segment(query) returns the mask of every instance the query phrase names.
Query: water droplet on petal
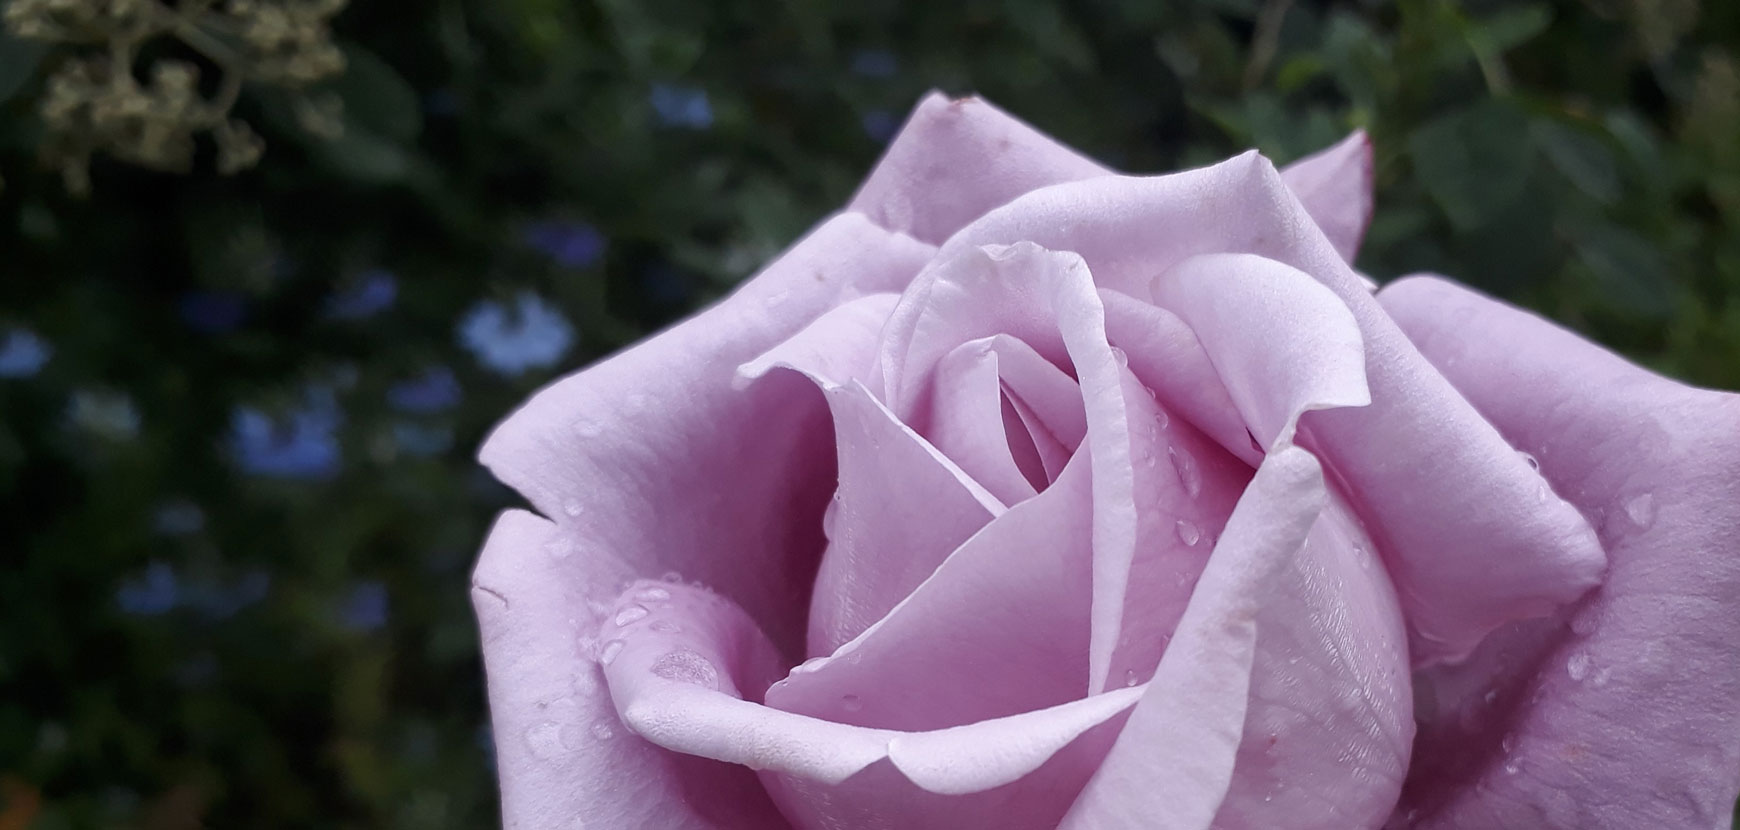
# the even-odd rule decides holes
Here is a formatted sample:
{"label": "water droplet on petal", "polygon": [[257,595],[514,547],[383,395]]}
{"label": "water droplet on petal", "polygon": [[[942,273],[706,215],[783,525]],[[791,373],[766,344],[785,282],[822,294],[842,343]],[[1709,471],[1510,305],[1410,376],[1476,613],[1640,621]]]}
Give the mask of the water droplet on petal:
{"label": "water droplet on petal", "polygon": [[553,721],[545,721],[530,728],[525,735],[526,742],[534,757],[544,760],[550,760],[566,754],[567,750],[561,739],[561,726]]}
{"label": "water droplet on petal", "polygon": [[634,594],[634,599],[641,602],[663,602],[669,600],[671,595],[669,591],[663,588],[655,587],[642,588]]}
{"label": "water droplet on petal", "polygon": [[711,662],[695,651],[685,648],[672,651],[660,657],[652,665],[650,670],[654,675],[670,681],[699,686],[714,690],[718,689],[718,672]]}
{"label": "water droplet on petal", "polygon": [[861,711],[863,705],[859,696],[854,694],[848,694],[843,696],[841,700],[842,708],[848,712],[856,712]]}
{"label": "water droplet on petal", "polygon": [[1504,753],[1509,754],[1514,750],[1514,740],[1513,736],[1506,734],[1501,740],[1501,748]]}
{"label": "water droplet on petal", "polygon": [[1527,452],[1519,451],[1518,454],[1522,459],[1532,470],[1539,471],[1540,467],[1538,459],[1533,455]]}
{"label": "water droplet on petal", "polygon": [[563,505],[563,512],[570,517],[578,517],[585,512],[584,504],[579,499],[567,500]]}
{"label": "water droplet on petal", "polygon": [[668,620],[660,619],[651,623],[649,627],[652,631],[663,633],[677,633],[681,631],[680,627]]}
{"label": "water droplet on petal", "polygon": [[1483,697],[1483,701],[1490,706],[1495,702],[1498,694],[1496,690],[1488,690]]}
{"label": "water droplet on petal", "polygon": [[1116,363],[1121,367],[1128,367],[1128,358],[1126,353],[1121,348],[1115,347],[1111,348],[1112,355]]}
{"label": "water droplet on petal", "polygon": [[675,571],[667,571],[661,576],[661,580],[668,583],[681,583],[683,580],[681,574]]}
{"label": "water droplet on petal", "polygon": [[1194,498],[1200,494],[1202,486],[1202,480],[1200,472],[1197,468],[1195,459],[1185,450],[1180,449],[1174,446],[1167,449],[1168,456],[1173,465],[1180,483],[1189,497]]}
{"label": "water droplet on petal", "polygon": [[645,618],[648,614],[647,609],[637,604],[631,604],[618,611],[613,619],[615,626],[624,626]]}
{"label": "water droplet on petal", "polygon": [[1596,687],[1604,686],[1609,682],[1610,678],[1611,670],[1605,666],[1596,670],[1591,679],[1591,683]]}
{"label": "water droplet on petal", "polygon": [[1646,492],[1637,495],[1628,500],[1624,507],[1625,513],[1635,525],[1641,529],[1647,529],[1653,522],[1655,515],[1655,501],[1652,493]]}
{"label": "water droplet on petal", "polygon": [[620,639],[612,639],[604,644],[599,651],[598,659],[601,664],[607,666],[611,664],[620,654],[624,647],[624,642]]}
{"label": "water droplet on petal", "polygon": [[1136,671],[1132,669],[1126,671],[1124,675],[1124,683],[1125,687],[1134,687],[1140,682],[1139,677]]}
{"label": "water droplet on petal", "polygon": [[560,559],[565,558],[573,554],[577,546],[573,539],[563,536],[558,536],[545,543],[543,547],[545,553],[554,558]]}
{"label": "water droplet on petal", "polygon": [[1590,669],[1592,660],[1588,654],[1580,652],[1571,656],[1567,662],[1567,671],[1572,680],[1581,681],[1586,677]]}
{"label": "water droplet on petal", "polygon": [[1514,758],[1506,761],[1502,768],[1507,775],[1514,775],[1518,773],[1520,769],[1520,762]]}
{"label": "water droplet on petal", "polygon": [[1189,520],[1181,519],[1176,522],[1176,531],[1179,539],[1187,546],[1195,546],[1201,539],[1201,531],[1199,527]]}
{"label": "water droplet on petal", "polygon": [[615,734],[614,728],[608,720],[604,719],[600,719],[592,724],[590,728],[591,734],[597,739],[601,741],[613,738]]}

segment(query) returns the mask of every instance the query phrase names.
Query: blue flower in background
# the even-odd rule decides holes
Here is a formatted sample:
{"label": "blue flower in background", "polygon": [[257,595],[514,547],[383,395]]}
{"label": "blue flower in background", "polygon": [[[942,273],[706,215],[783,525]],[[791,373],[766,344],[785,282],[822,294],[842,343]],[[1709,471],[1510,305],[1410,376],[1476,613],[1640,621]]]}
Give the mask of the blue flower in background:
{"label": "blue flower in background", "polygon": [[173,609],[180,602],[180,580],[169,565],[159,562],[152,562],[141,576],[124,582],[116,591],[117,605],[126,613],[144,616],[160,615]]}
{"label": "blue flower in background", "polygon": [[246,297],[235,292],[198,290],[184,295],[179,304],[180,313],[184,321],[193,329],[208,334],[220,334],[235,330],[241,325],[246,315]]}
{"label": "blue flower in background", "polygon": [[358,631],[372,631],[383,627],[387,622],[389,611],[389,599],[386,587],[378,581],[369,580],[356,583],[337,609],[340,624],[347,628]]}
{"label": "blue flower in background", "polygon": [[668,126],[701,129],[709,127],[713,121],[713,114],[708,96],[705,91],[692,87],[667,84],[654,84],[649,95],[649,101],[659,121]]}
{"label": "blue flower in background", "polygon": [[583,222],[547,220],[527,224],[522,230],[522,239],[526,244],[566,268],[579,269],[593,264],[602,256],[607,246],[606,239],[592,226]]}
{"label": "blue flower in background", "polygon": [[855,53],[851,63],[851,71],[861,76],[877,78],[885,78],[893,76],[898,70],[897,58],[889,51],[882,49],[864,49]]}
{"label": "blue flower in background", "polygon": [[388,309],[395,303],[398,289],[396,276],[386,269],[372,269],[362,274],[357,282],[346,290],[333,295],[328,302],[328,315],[334,318],[352,320],[365,319]]}
{"label": "blue flower in background", "polygon": [[417,378],[393,384],[386,392],[390,407],[402,412],[424,414],[439,412],[454,407],[461,399],[461,389],[452,371],[445,367],[433,367]]}
{"label": "blue flower in background", "polygon": [[407,423],[398,423],[392,427],[393,440],[399,449],[410,455],[417,456],[428,456],[439,455],[451,447],[453,439],[452,431],[446,428]]}
{"label": "blue flower in background", "polygon": [[183,498],[163,502],[154,513],[153,526],[157,533],[171,536],[188,535],[198,532],[204,528],[205,518],[203,510],[196,504]]}
{"label": "blue flower in background", "polygon": [[235,462],[249,473],[271,477],[302,479],[326,478],[336,474],[341,466],[341,455],[336,433],[341,417],[330,393],[322,390],[310,393],[310,399],[303,407],[276,418],[256,408],[239,406],[232,415],[230,442]]}
{"label": "blue flower in background", "polygon": [[35,375],[50,358],[53,351],[49,344],[29,329],[14,328],[7,331],[0,340],[0,378],[20,378]]}
{"label": "blue flower in background", "polygon": [[491,300],[481,301],[465,314],[458,327],[461,343],[484,365],[504,375],[518,375],[529,369],[550,366],[562,357],[573,343],[574,329],[559,312],[534,293],[522,292],[515,298],[512,310],[502,303]]}
{"label": "blue flower in background", "polygon": [[68,405],[66,415],[67,421],[73,426],[94,435],[113,440],[130,439],[137,436],[141,422],[138,410],[132,399],[127,394],[101,389],[81,389],[74,392]]}
{"label": "blue flower in background", "polygon": [[862,116],[861,124],[866,133],[876,140],[886,142],[898,131],[899,123],[893,114],[884,110],[872,110]]}
{"label": "blue flower in background", "polygon": [[196,584],[187,591],[187,603],[209,616],[221,619],[231,617],[240,611],[265,599],[270,592],[272,577],[269,571],[255,569],[247,572],[231,583],[211,582]]}

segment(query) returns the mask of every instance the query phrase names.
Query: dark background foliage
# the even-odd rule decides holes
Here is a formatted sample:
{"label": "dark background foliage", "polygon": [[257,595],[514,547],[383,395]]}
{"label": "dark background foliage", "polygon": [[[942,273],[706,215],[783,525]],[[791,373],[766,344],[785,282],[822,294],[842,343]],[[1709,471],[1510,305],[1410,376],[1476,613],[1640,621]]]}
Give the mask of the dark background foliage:
{"label": "dark background foliage", "polygon": [[41,78],[67,50],[0,40],[0,566],[0,828],[489,827],[497,809],[476,635],[467,602],[467,571],[492,513],[515,500],[471,461],[485,429],[535,388],[716,298],[849,195],[908,109],[926,89],[979,93],[1114,167],[1151,172],[1214,160],[1253,145],[1284,162],[1364,125],[1377,143],[1378,213],[1358,265],[1379,279],[1436,269],[1536,309],[1663,371],[1709,386],[1740,387],[1740,3],[1701,0],[1293,2],[1286,0],[1011,0],[718,3],[689,0],[355,1],[334,23],[351,68],[330,86],[348,106],[343,138],[305,135],[272,88],[246,90],[239,109],[269,143],[259,168],[234,177],[162,174],[99,161],[90,197],[74,198],[35,163]]}

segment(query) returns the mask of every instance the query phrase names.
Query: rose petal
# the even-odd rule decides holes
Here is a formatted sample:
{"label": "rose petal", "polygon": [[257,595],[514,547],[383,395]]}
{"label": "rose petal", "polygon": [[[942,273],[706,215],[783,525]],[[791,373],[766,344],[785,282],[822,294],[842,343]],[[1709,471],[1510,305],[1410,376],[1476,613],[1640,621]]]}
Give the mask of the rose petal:
{"label": "rose petal", "polygon": [[[1078,386],[1072,378],[1021,341],[1003,334],[966,342],[943,357],[937,369],[936,388],[922,431],[940,449],[1005,502],[1012,504],[1030,496],[1065,464],[1087,430]],[[1039,466],[1037,486],[1017,458],[1016,449],[1025,445]]]}
{"label": "rose petal", "polygon": [[[950,238],[936,258],[944,262],[978,246],[1023,241],[1081,253],[1101,286],[1142,298],[1152,277],[1191,256],[1207,253],[1254,253],[1299,269],[1331,288],[1354,314],[1364,339],[1372,406],[1312,412],[1303,418],[1314,448],[1344,482],[1382,549],[1411,623],[1410,651],[1423,664],[1465,656],[1486,634],[1510,621],[1541,616],[1580,597],[1599,581],[1605,558],[1588,525],[1572,506],[1557,498],[1535,501],[1543,481],[1416,351],[1335,251],[1265,159],[1248,154],[1212,167],[1153,178],[1110,176],[1041,188],[988,213]],[[938,278],[934,265],[916,277],[906,297],[923,295]],[[1393,463],[1400,454],[1434,459],[1430,468]],[[890,332],[901,330],[905,301],[888,324]]]}
{"label": "rose petal", "polygon": [[816,576],[808,630],[808,654],[827,655],[877,621],[934,572],[950,553],[1006,507],[921,437],[901,423],[860,384],[824,388],[834,419],[840,482],[826,522],[829,543]]}
{"label": "rose petal", "polygon": [[[886,826],[922,830],[991,825],[1036,830],[1053,826],[1073,794],[1092,771],[1122,715],[1141,691],[1132,689],[1009,717],[928,733],[908,733],[839,724],[761,706],[741,696],[776,669],[778,653],[747,616],[722,598],[689,587],[641,583],[629,586],[600,635],[613,642],[603,656],[611,697],[624,725],[665,749],[757,768],[785,815],[801,827]],[[648,591],[663,591],[657,600],[643,599]]]}
{"label": "rose petal", "polygon": [[1298,418],[1306,411],[1367,405],[1372,402],[1366,382],[1364,346],[1357,322],[1336,295],[1301,271],[1278,262],[1251,254],[1212,254],[1193,257],[1167,270],[1152,285],[1156,303],[1176,313],[1194,331],[1253,435],[1265,448],[1292,441]]}
{"label": "rose petal", "polygon": [[1408,763],[1414,729],[1405,626],[1398,600],[1372,545],[1343,499],[1332,491],[1304,547],[1287,563],[1258,611],[1256,654],[1244,732],[1232,785],[1216,819],[1216,830],[1267,830],[1278,827],[1326,827],[1373,830],[1383,825],[1396,801]]}
{"label": "rose petal", "polygon": [[1252,447],[1243,418],[1231,400],[1224,385],[1194,332],[1172,312],[1114,290],[1099,290],[1105,309],[1108,340],[1126,352],[1129,369],[1145,388],[1150,389],[1166,410],[1179,414],[1230,453],[1255,468],[1263,456],[1260,450]]}
{"label": "rose petal", "polygon": [[1352,264],[1371,220],[1373,211],[1373,149],[1369,138],[1363,130],[1356,130],[1339,143],[1294,162],[1280,171],[1283,180],[1345,261]]}
{"label": "rose petal", "polygon": [[1101,175],[1110,172],[985,101],[972,97],[952,100],[934,91],[921,101],[847,208],[866,214],[882,226],[936,244],[983,213],[1037,187]]}
{"label": "rose petal", "polygon": [[787,827],[747,770],[699,758],[677,756],[626,733],[619,726],[597,664],[583,654],[580,644],[598,621],[587,600],[601,598],[630,569],[601,550],[576,551],[578,542],[549,521],[522,511],[504,512],[492,530],[473,577],[472,594],[482,633],[497,764],[501,774],[503,826],[514,830],[574,826],[575,822],[614,827],[727,828],[757,829]]}
{"label": "rose petal", "polygon": [[1257,638],[1257,617],[1276,576],[1300,549],[1325,500],[1320,464],[1305,450],[1282,446],[1267,457],[1234,512],[1157,672],[1105,760],[1068,813],[1062,828],[1166,828],[1170,830],[1208,830],[1231,783],[1236,753],[1241,742]]}
{"label": "rose petal", "polygon": [[1094,458],[1093,619],[1089,656],[1089,689],[1096,692],[1107,684],[1119,638],[1131,569],[1139,553],[1172,547],[1172,518],[1137,503],[1142,477],[1158,475],[1153,467],[1138,468],[1132,434],[1147,422],[1132,419],[1132,406],[1153,406],[1146,393],[1124,382],[1129,373],[1106,339],[1104,312],[1091,275],[1078,256],[1022,242],[1011,246],[955,248],[929,265],[902,299],[885,328],[881,364],[891,409],[898,413],[924,410],[941,357],[966,341],[1001,334],[1019,339],[1053,364],[1071,366],[1080,386],[1087,425],[1086,445]]}
{"label": "rose petal", "polygon": [[1553,487],[1598,520],[1612,564],[1603,587],[1564,621],[1514,627],[1481,648],[1466,665],[1436,669],[1422,679],[1436,695],[1435,712],[1426,712],[1400,821],[1423,828],[1611,828],[1727,826],[1740,785],[1740,664],[1734,647],[1740,636],[1740,452],[1740,396],[1694,389],[1647,372],[1548,322],[1440,279],[1408,278],[1384,290],[1379,299],[1418,346],[1516,446],[1533,454]]}
{"label": "rose petal", "polygon": [[876,348],[881,330],[899,299],[896,293],[874,293],[847,302],[825,312],[802,330],[738,368],[739,386],[746,386],[777,368],[793,369],[823,384],[845,385],[853,381],[870,382],[875,373]]}
{"label": "rose petal", "polygon": [[857,214],[844,214],[827,221],[728,299],[662,334],[546,388],[498,426],[479,453],[484,464],[559,524],[580,531],[646,576],[673,570],[714,587],[750,610],[782,646],[797,654],[803,642],[805,602],[821,545],[819,523],[798,520],[805,515],[820,518],[834,472],[826,409],[807,381],[793,374],[768,379],[747,390],[733,389],[734,369],[796,333],[823,312],[854,296],[901,287],[932,252],[928,245],[882,230]]}
{"label": "rose petal", "polygon": [[1086,694],[1090,596],[1092,495],[1087,454],[1078,454],[1053,487],[1003,513],[953,551],[937,570],[883,618],[828,657],[810,661],[767,691],[767,705],[827,720],[900,730],[938,729],[1044,708],[1079,698]]}

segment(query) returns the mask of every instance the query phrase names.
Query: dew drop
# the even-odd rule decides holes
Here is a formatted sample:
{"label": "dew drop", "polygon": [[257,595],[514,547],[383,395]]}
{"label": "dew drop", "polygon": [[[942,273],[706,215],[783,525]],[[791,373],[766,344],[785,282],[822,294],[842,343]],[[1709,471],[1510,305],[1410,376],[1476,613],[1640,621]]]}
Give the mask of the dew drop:
{"label": "dew drop", "polygon": [[685,648],[672,651],[658,658],[649,669],[654,675],[670,681],[699,686],[714,690],[718,689],[718,672],[711,662],[695,651]]}
{"label": "dew drop", "polygon": [[841,702],[842,708],[847,712],[858,712],[862,710],[863,706],[862,702],[859,696],[854,694],[847,694],[842,697]]}
{"label": "dew drop", "polygon": [[681,583],[683,580],[681,574],[675,571],[667,571],[661,576],[661,580],[667,583]]}
{"label": "dew drop", "polygon": [[1503,766],[1504,772],[1508,775],[1514,775],[1518,773],[1520,769],[1520,763],[1515,759],[1508,759]]}
{"label": "dew drop", "polygon": [[1506,734],[1501,740],[1501,750],[1508,755],[1510,753],[1514,751],[1514,740],[1513,736]]}
{"label": "dew drop", "polygon": [[1634,524],[1641,529],[1647,529],[1653,522],[1655,515],[1655,501],[1652,493],[1645,492],[1635,496],[1626,502],[1624,509],[1626,514]]}
{"label": "dew drop", "polygon": [[1591,679],[1592,684],[1597,687],[1605,686],[1610,679],[1611,669],[1603,667],[1596,669]]}
{"label": "dew drop", "polygon": [[554,558],[563,559],[573,554],[577,546],[573,539],[559,536],[545,543],[543,547],[545,553]]}
{"label": "dew drop", "polygon": [[609,740],[615,736],[615,730],[608,720],[601,719],[591,724],[590,731],[594,738],[601,741]]}
{"label": "dew drop", "polygon": [[1483,701],[1489,706],[1493,704],[1498,696],[1498,692],[1495,690],[1488,690],[1483,697]]}
{"label": "dew drop", "polygon": [[566,754],[567,750],[561,739],[561,726],[553,721],[545,721],[534,726],[527,731],[525,738],[528,747],[534,756],[542,760],[550,760]]}
{"label": "dew drop", "polygon": [[564,513],[570,517],[578,517],[585,512],[584,504],[577,499],[565,501],[562,508]]}
{"label": "dew drop", "polygon": [[1120,348],[1116,347],[1112,347],[1111,351],[1114,359],[1118,366],[1123,368],[1128,366],[1128,358],[1126,353]]}
{"label": "dew drop", "polygon": [[1132,669],[1124,672],[1124,683],[1125,687],[1133,687],[1139,684],[1139,678],[1137,672]]}
{"label": "dew drop", "polygon": [[1533,455],[1527,452],[1519,451],[1518,454],[1527,465],[1533,470],[1539,472],[1540,466],[1538,459]]}
{"label": "dew drop", "polygon": [[1176,447],[1168,447],[1167,454],[1174,468],[1181,485],[1189,497],[1194,498],[1200,494],[1202,486],[1202,479],[1194,458],[1186,450],[1181,450]]}
{"label": "dew drop", "polygon": [[652,631],[663,633],[677,633],[681,631],[680,627],[668,620],[660,619],[651,623],[649,627]]}
{"label": "dew drop", "polygon": [[1176,531],[1179,539],[1187,546],[1195,546],[1201,539],[1201,529],[1189,520],[1181,519],[1176,522]]}
{"label": "dew drop", "polygon": [[618,611],[613,619],[615,626],[625,626],[642,619],[648,615],[647,609],[637,604],[631,604]]}
{"label": "dew drop", "polygon": [[1589,655],[1580,652],[1571,656],[1567,662],[1567,671],[1572,680],[1581,682],[1587,675],[1591,666],[1591,659]]}
{"label": "dew drop", "polygon": [[[1164,408],[1160,408],[1156,399],[1156,406],[1154,420],[1159,429],[1164,430],[1169,428],[1170,424],[1170,418]],[[1155,393],[1150,389],[1148,393],[1151,399],[1154,398]]]}
{"label": "dew drop", "polygon": [[604,644],[600,649],[598,657],[599,662],[605,666],[609,666],[620,654],[624,647],[624,642],[620,639],[612,639]]}
{"label": "dew drop", "polygon": [[669,600],[671,596],[670,592],[664,588],[656,587],[648,587],[640,590],[635,593],[633,598],[638,601],[643,602],[663,602]]}

